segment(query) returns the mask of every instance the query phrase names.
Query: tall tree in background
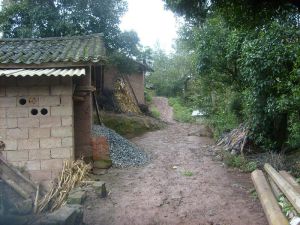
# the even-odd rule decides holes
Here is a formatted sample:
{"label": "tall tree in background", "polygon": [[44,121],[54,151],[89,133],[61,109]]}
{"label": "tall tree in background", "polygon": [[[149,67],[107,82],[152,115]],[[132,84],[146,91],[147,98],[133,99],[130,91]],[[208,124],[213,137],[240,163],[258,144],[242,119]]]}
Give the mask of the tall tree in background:
{"label": "tall tree in background", "polygon": [[78,35],[96,33],[103,33],[106,46],[109,53],[118,52],[128,57],[138,57],[141,53],[139,50],[139,39],[135,31],[122,32],[119,27],[121,16],[127,11],[127,2],[124,0],[49,0],[11,0],[6,2],[0,15],[0,28],[5,38],[17,38],[54,37]]}

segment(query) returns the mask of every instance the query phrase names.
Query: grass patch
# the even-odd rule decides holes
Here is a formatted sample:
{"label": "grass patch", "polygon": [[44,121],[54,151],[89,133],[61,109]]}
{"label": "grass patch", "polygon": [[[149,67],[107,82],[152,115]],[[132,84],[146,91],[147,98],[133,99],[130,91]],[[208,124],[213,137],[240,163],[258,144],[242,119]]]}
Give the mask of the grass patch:
{"label": "grass patch", "polygon": [[155,118],[159,119],[160,117],[160,113],[156,107],[152,106],[150,110],[152,116]]}
{"label": "grass patch", "polygon": [[174,117],[175,120],[181,122],[194,122],[195,120],[191,115],[193,111],[193,109],[186,106],[185,106],[183,102],[180,98],[176,97],[177,98],[172,97],[170,98],[169,99],[169,105],[173,107]]}
{"label": "grass patch", "polygon": [[184,171],[183,173],[183,177],[184,176],[190,177],[193,176],[193,172],[189,171]]}
{"label": "grass patch", "polygon": [[226,151],[223,151],[223,159],[225,164],[230,167],[237,168],[244,172],[251,172],[257,169],[257,163],[254,161],[250,161],[248,160],[244,157],[240,155],[233,155],[230,153]]}

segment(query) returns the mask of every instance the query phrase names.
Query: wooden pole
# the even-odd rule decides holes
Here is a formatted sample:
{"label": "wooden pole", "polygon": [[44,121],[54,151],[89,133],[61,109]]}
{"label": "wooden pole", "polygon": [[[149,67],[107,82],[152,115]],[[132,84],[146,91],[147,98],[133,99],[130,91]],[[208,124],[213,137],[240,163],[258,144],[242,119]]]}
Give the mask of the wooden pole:
{"label": "wooden pole", "polygon": [[290,202],[294,207],[299,214],[300,212],[300,193],[297,192],[295,188],[280,175],[271,165],[266,163],[264,166],[265,171],[266,171],[279,188],[288,199]]}
{"label": "wooden pole", "polygon": [[268,221],[269,225],[289,225],[289,223],[287,219],[283,214],[279,206],[265,177],[262,171],[260,170],[256,170],[252,172],[251,177],[253,182],[264,211]]}
{"label": "wooden pole", "polygon": [[300,187],[299,183],[295,180],[293,176],[286,171],[282,170],[283,171],[279,171],[279,174],[289,183],[300,193]]}

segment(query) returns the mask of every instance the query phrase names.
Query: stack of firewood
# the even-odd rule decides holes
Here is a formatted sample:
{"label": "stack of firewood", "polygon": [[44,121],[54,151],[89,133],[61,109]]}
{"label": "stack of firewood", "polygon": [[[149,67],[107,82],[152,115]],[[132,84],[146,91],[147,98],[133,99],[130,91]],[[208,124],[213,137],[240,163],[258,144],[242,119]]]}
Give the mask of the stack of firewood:
{"label": "stack of firewood", "polygon": [[252,172],[251,176],[259,198],[268,221],[270,225],[300,225],[300,219],[299,215],[300,211],[300,185],[296,181],[290,174],[285,171],[281,171],[277,172],[270,164],[265,164],[264,169],[267,175],[268,179],[267,180],[262,170],[256,170]]}
{"label": "stack of firewood", "polygon": [[243,124],[241,124],[238,128],[234,129],[230,132],[222,137],[221,138],[217,143],[218,146],[223,146],[225,150],[229,151],[233,154],[243,154],[245,146],[247,143],[248,127]]}

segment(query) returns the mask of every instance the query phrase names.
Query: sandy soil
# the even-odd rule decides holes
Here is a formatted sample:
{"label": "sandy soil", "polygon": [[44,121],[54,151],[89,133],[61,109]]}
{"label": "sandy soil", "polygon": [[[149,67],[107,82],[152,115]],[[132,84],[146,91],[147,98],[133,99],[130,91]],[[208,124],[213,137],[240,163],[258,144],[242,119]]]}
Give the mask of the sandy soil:
{"label": "sandy soil", "polygon": [[84,209],[84,222],[89,225],[126,225],[142,225],[167,224],[174,225],[178,224],[217,225],[267,225],[266,220],[258,200],[251,197],[248,191],[253,188],[249,174],[242,173],[227,170],[221,162],[214,160],[212,149],[213,142],[210,138],[187,135],[205,127],[201,126],[176,123],[170,125],[166,129],[148,133],[140,137],[134,138],[134,142],[145,149],[153,158],[151,163],[141,168],[110,169],[107,174],[98,177],[106,183],[111,195],[104,199],[96,198],[93,193],[89,193]]}

